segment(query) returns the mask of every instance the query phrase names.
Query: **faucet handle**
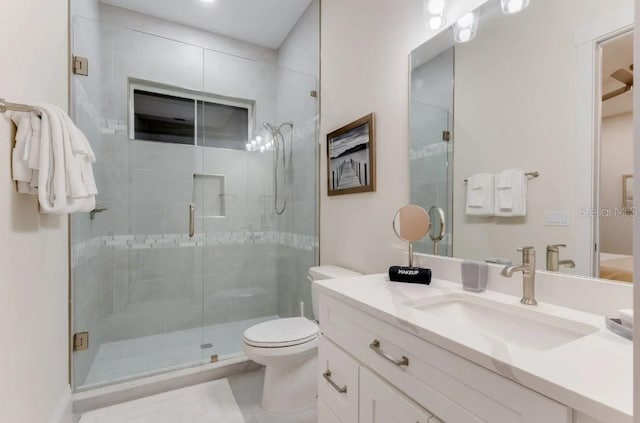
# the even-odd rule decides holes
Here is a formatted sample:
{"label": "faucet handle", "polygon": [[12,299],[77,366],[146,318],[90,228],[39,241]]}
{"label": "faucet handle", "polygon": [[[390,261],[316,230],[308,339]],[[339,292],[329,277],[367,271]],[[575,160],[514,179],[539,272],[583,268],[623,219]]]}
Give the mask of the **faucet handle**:
{"label": "faucet handle", "polygon": [[565,248],[568,246],[565,244],[555,244],[553,245],[547,245],[547,251],[552,252],[559,252],[559,248]]}
{"label": "faucet handle", "polygon": [[524,264],[529,263],[533,260],[535,260],[534,258],[536,254],[535,249],[535,247],[529,246],[525,247],[522,247],[517,249],[518,252],[522,252],[522,261]]}

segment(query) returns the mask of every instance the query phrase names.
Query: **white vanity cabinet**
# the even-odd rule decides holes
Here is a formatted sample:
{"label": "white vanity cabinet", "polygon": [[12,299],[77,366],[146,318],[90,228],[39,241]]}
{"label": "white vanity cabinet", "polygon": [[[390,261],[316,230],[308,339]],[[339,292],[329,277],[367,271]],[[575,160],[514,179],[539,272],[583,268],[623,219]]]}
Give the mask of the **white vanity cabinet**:
{"label": "white vanity cabinet", "polygon": [[569,423],[573,420],[571,409],[510,380],[443,349],[412,334],[412,327],[398,328],[325,294],[320,294],[320,325],[323,336],[319,348],[319,423],[516,423]]}

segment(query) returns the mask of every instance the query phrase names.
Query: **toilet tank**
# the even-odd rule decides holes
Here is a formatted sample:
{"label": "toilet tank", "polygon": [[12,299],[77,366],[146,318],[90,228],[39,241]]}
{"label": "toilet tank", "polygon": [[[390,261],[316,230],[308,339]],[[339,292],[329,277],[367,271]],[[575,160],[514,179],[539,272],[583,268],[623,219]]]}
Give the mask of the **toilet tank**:
{"label": "toilet tank", "polygon": [[319,312],[318,295],[316,295],[315,288],[313,281],[332,279],[347,278],[362,276],[362,274],[342,267],[331,265],[327,265],[323,266],[311,267],[308,274],[308,279],[312,286],[312,302],[314,317],[317,321],[319,318]]}

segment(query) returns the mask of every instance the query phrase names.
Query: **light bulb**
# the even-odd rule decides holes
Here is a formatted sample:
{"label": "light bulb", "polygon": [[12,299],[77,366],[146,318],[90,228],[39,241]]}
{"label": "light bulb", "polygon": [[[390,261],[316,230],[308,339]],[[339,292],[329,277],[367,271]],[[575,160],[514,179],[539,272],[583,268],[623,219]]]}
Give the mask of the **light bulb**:
{"label": "light bulb", "polygon": [[423,17],[425,22],[425,26],[430,29],[435,31],[445,26],[447,20],[444,18],[445,0],[423,0]]}
{"label": "light bulb", "polygon": [[472,26],[474,22],[475,18],[474,14],[475,13],[472,12],[468,13],[462,17],[457,21],[457,25],[462,28],[468,28]]}
{"label": "light bulb", "polygon": [[503,13],[508,14],[512,14],[517,13],[529,6],[529,0],[501,0],[501,4]]}
{"label": "light bulb", "polygon": [[246,146],[247,151],[250,151],[252,146],[251,143],[247,143]]}
{"label": "light bulb", "polygon": [[263,153],[265,152],[265,146],[261,146],[260,148],[260,152]]}
{"label": "light bulb", "polygon": [[256,140],[251,140],[251,144],[252,146],[256,146],[257,142]]}
{"label": "light bulb", "polygon": [[459,35],[459,41],[462,42],[466,42],[470,41],[471,37],[471,30],[468,28],[464,28],[460,30]]}
{"label": "light bulb", "polygon": [[258,143],[262,142],[262,138],[261,136],[257,136],[256,139],[256,140]]}
{"label": "light bulb", "polygon": [[428,3],[427,7],[427,11],[431,14],[433,15],[437,15],[441,14],[444,10],[445,6],[445,1],[443,0],[430,0]]}
{"label": "light bulb", "polygon": [[437,30],[443,27],[445,22],[444,18],[440,16],[434,16],[429,19],[428,24],[429,28],[433,30]]}
{"label": "light bulb", "polygon": [[459,19],[454,26],[454,38],[456,42],[461,43],[468,42],[475,38],[477,32],[477,28],[479,19],[479,14],[478,10],[468,13]]}

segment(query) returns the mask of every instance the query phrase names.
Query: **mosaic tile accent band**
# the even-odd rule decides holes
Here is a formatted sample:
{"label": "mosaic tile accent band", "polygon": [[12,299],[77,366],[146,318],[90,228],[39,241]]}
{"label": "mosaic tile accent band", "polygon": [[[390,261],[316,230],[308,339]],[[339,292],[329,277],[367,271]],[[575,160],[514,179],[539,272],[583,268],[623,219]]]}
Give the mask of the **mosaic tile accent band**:
{"label": "mosaic tile accent band", "polygon": [[319,247],[319,239],[314,236],[274,231],[236,231],[237,232],[214,233],[196,233],[192,238],[185,234],[155,234],[133,235],[120,235],[99,237],[75,244],[72,249],[73,255],[73,268],[77,267],[81,263],[86,261],[98,255],[103,249],[148,249],[171,248],[189,248],[211,246],[272,244],[294,248],[310,252]]}

